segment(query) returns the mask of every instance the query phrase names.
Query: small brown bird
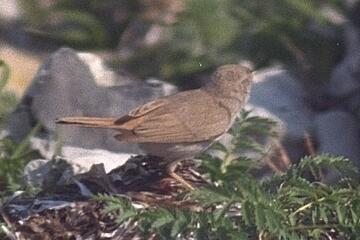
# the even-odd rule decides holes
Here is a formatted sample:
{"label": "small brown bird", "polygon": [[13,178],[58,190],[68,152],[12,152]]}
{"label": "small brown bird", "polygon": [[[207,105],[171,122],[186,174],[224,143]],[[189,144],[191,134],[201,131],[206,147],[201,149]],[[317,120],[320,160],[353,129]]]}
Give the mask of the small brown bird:
{"label": "small brown bird", "polygon": [[252,71],[246,67],[239,65],[225,65],[218,68],[212,75],[210,80],[206,85],[199,89],[186,91],[154,100],[130,111],[127,115],[117,118],[73,117],[65,117],[56,121],[60,124],[72,124],[86,127],[109,128],[120,132],[114,137],[120,141],[139,143],[137,144],[149,155],[160,157],[167,162],[167,173],[175,179],[182,183],[188,188],[193,189],[192,186],[174,172],[179,161],[191,158],[204,151],[215,141],[228,131],[235,119],[237,114],[244,105],[249,96],[252,80]]}

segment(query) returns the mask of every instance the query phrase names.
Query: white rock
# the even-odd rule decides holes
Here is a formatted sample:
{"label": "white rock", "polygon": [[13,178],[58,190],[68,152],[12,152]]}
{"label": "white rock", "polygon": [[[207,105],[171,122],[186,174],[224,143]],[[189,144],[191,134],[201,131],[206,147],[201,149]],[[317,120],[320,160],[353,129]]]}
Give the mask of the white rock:
{"label": "white rock", "polygon": [[19,19],[22,15],[22,12],[20,8],[19,3],[17,0],[0,0],[0,9],[1,7],[0,14],[0,19],[11,21]]}
{"label": "white rock", "polygon": [[113,152],[101,149],[87,149],[65,145],[60,148],[61,152],[58,152],[58,143],[51,141],[46,140],[36,137],[32,137],[30,140],[30,145],[32,149],[38,150],[43,157],[48,160],[53,159],[57,154],[62,158],[67,159],[68,163],[73,163],[76,168],[76,173],[81,173],[83,168],[87,172],[93,164],[104,163],[105,171],[107,172],[125,163],[125,161],[132,155],[130,154]]}
{"label": "white rock", "polygon": [[106,172],[109,172],[114,169],[124,164],[133,154],[120,153],[116,153],[108,151],[101,149],[93,149],[91,150],[68,146],[62,148],[61,156],[69,162],[73,167],[75,174],[89,171],[92,165],[97,164],[103,163]]}
{"label": "white rock", "polygon": [[164,95],[165,96],[173,94],[175,94],[178,90],[176,86],[167,82],[165,82],[155,78],[150,78],[146,80],[145,79],[145,83],[149,86],[157,88],[161,88]]}
{"label": "white rock", "polygon": [[55,184],[61,181],[62,183],[66,182],[75,175],[89,171],[92,165],[97,164],[104,164],[105,171],[108,172],[124,164],[131,156],[130,154],[116,153],[100,149],[94,149],[92,150],[66,146],[62,148],[61,158],[54,158],[53,160],[43,159],[37,159],[29,162],[24,169],[24,179],[27,184],[39,187],[45,187],[52,184]]}
{"label": "white rock", "polygon": [[117,84],[117,78],[116,74],[107,67],[103,62],[101,58],[94,54],[90,53],[82,52],[84,53],[79,53],[77,54],[80,58],[89,68],[92,74],[97,85],[107,87],[113,86]]}

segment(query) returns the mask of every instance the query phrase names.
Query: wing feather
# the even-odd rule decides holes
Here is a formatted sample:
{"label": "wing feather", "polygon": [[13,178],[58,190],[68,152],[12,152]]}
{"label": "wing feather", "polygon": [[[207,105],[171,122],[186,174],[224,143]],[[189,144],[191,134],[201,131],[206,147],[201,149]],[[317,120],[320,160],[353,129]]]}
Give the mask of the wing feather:
{"label": "wing feather", "polygon": [[[116,139],[131,142],[177,143],[178,142],[196,142],[218,137],[226,131],[231,121],[228,110],[219,104],[209,95],[198,90],[193,90],[173,95],[170,102],[165,98],[159,99],[139,107],[129,112],[129,114],[115,121],[120,127],[129,131],[124,135],[117,135]],[[203,107],[210,104],[217,104],[219,106]]]}

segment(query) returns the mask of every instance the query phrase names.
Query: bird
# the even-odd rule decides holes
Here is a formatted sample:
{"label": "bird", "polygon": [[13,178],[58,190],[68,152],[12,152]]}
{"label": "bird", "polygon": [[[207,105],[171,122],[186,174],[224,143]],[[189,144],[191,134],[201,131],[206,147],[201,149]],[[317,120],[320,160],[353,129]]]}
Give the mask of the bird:
{"label": "bird", "polygon": [[191,190],[195,188],[175,172],[177,165],[180,161],[193,158],[203,152],[228,131],[234,122],[238,113],[244,106],[249,97],[253,79],[253,72],[250,68],[237,64],[229,64],[218,67],[211,76],[206,84],[199,88],[180,92],[153,100],[138,107],[119,117],[88,117],[84,116],[66,117],[57,119],[56,123],[98,128],[112,129],[118,133],[114,136],[118,141],[136,143],[147,155],[159,157],[165,162],[167,174]]}

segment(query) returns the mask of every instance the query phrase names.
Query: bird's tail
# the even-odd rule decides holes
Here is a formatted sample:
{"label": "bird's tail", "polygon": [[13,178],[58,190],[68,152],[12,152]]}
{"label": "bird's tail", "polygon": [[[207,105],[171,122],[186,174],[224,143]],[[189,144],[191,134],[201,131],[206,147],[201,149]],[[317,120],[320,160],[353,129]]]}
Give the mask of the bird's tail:
{"label": "bird's tail", "polygon": [[61,118],[56,120],[57,125],[58,124],[75,125],[84,127],[99,128],[115,128],[113,129],[119,128],[119,125],[114,122],[118,119],[116,118],[106,118],[86,117],[64,117],[66,118]]}

